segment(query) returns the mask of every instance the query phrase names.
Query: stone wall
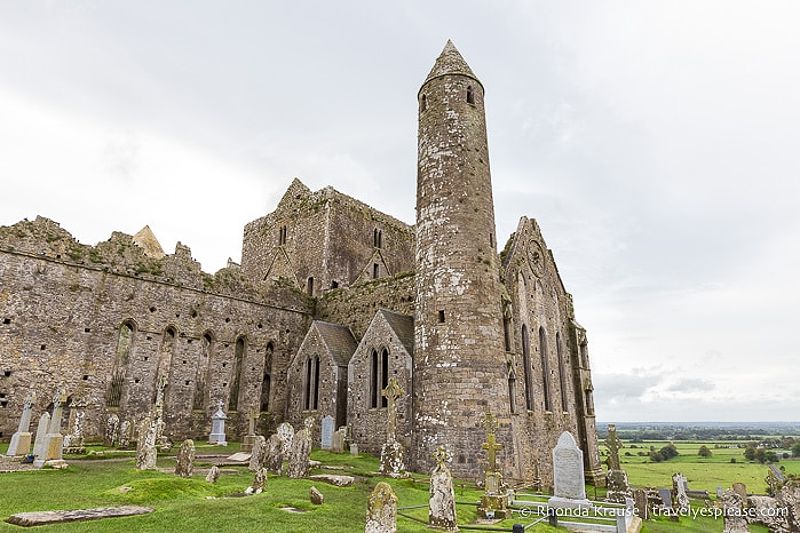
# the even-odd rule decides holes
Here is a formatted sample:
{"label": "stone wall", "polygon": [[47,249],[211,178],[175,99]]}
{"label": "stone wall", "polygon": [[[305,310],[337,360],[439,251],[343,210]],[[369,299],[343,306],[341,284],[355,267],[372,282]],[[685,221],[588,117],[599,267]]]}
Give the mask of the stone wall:
{"label": "stone wall", "polygon": [[530,479],[538,471],[545,485],[552,486],[552,463],[550,453],[562,431],[568,431],[575,436],[591,466],[600,467],[594,430],[587,431],[584,407],[580,400],[583,391],[576,386],[575,376],[580,367],[579,354],[571,296],[565,291],[552,256],[535,221],[523,217],[504,254],[504,276],[509,306],[506,319],[506,327],[508,334],[508,356],[513,365],[513,423],[516,447],[526,441],[534,445],[523,452],[525,459],[516,473],[519,478]]}
{"label": "stone wall", "polygon": [[[186,247],[179,245],[176,254],[158,259],[146,256],[127,234],[115,233],[109,240],[94,247],[79,244],[53,221],[40,218],[0,229],[0,392],[8,402],[1,406],[0,431],[7,438],[15,429],[27,390],[37,390],[34,418],[47,408],[58,385],[65,385],[70,396],[88,400],[87,435],[100,436],[107,413],[118,411],[121,419],[140,418],[148,412],[155,396],[155,386],[159,372],[168,379],[165,414],[168,434],[177,439],[207,434],[210,413],[219,398],[228,406],[237,338],[243,338],[244,350],[237,407],[248,407],[260,400],[267,346],[272,348],[270,409],[280,420],[286,401],[285,374],[291,356],[295,353],[309,321],[307,298],[288,289],[256,290],[234,266],[212,276],[202,272]],[[116,371],[125,378],[119,389],[120,405],[108,406],[112,374]],[[118,355],[123,324],[130,326],[131,341],[121,364]],[[232,412],[232,431],[240,431],[245,422]]]}

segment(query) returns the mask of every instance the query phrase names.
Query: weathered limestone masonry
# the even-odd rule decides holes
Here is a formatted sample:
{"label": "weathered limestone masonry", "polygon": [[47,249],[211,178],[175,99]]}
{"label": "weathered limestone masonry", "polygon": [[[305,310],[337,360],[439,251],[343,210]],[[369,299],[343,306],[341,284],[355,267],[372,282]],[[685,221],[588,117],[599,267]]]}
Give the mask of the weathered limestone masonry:
{"label": "weathered limestone masonry", "polygon": [[488,411],[496,415],[501,426],[497,434],[507,452],[500,462],[509,467],[514,466],[524,450],[515,450],[511,434],[507,363],[503,341],[503,317],[485,117],[483,86],[452,44],[448,43],[419,91],[419,126],[418,149],[415,348],[413,387],[414,407],[413,463],[417,469],[431,470],[433,453],[443,444],[454,459],[452,470],[455,475],[480,476],[481,466],[475,453],[484,441],[479,414]]}
{"label": "weathered limestone masonry", "polygon": [[[125,421],[148,412],[155,398],[155,384],[160,376],[167,377],[165,418],[167,433],[176,440],[207,434],[211,412],[220,398],[244,412],[260,399],[266,375],[279,376],[270,392],[272,399],[259,407],[282,420],[286,386],[281,380],[309,322],[306,297],[297,292],[272,286],[255,287],[234,264],[212,276],[202,272],[186,247],[179,244],[174,256],[147,255],[135,238],[115,232],[109,240],[94,247],[80,244],[55,222],[39,217],[0,229],[0,362],[0,412],[19,412],[29,389],[37,392],[34,417],[46,410],[56,388],[63,383],[69,396],[87,399],[86,437],[103,437],[105,421],[112,412]],[[0,416],[0,436],[10,436],[17,421],[11,416]],[[231,391],[239,391],[234,401],[230,401]]]}
{"label": "weathered limestone masonry", "polygon": [[221,409],[229,439],[238,441],[245,433],[271,435],[276,429],[287,444],[279,455],[277,437],[268,441],[267,467],[276,472],[289,449],[291,435],[308,419],[313,422],[309,441],[318,445],[324,416],[333,418],[335,428],[346,426],[351,450],[378,453],[387,439],[387,400],[381,393],[393,378],[408,393],[397,401],[396,441],[405,449],[404,465],[411,470],[431,472],[434,451],[444,446],[455,476],[481,477],[486,461],[481,423],[487,411],[497,418],[497,474],[510,482],[522,480],[553,487],[551,452],[562,432],[570,432],[583,452],[586,479],[601,481],[586,330],[576,321],[573,304],[535,220],[523,217],[501,254],[497,253],[483,85],[449,41],[418,93],[419,122],[416,226],[411,226],[329,187],[313,192],[296,178],[273,211],[244,227],[241,267],[232,262],[214,275],[203,273],[188,247],[178,243],[174,254],[166,255],[148,226],[134,236],[115,232],[107,242],[85,246],[45,217],[0,228],[0,438],[11,438],[29,390],[38,393],[31,417],[41,416],[59,385],[66,387],[68,406],[75,399],[86,400],[86,440],[101,440],[112,415],[120,446],[127,446],[156,400],[156,383],[164,382],[163,428],[169,441],[207,437],[214,411]]}

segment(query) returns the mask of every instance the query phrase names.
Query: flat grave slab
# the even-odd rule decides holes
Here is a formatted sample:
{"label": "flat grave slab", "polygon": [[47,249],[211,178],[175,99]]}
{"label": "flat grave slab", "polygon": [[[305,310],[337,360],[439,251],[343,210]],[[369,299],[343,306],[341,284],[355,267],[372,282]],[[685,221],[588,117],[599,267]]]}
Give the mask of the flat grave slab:
{"label": "flat grave slab", "polygon": [[17,513],[9,517],[6,521],[11,524],[27,527],[67,522],[94,520],[98,519],[139,515],[146,514],[153,512],[152,508],[136,506],[123,506],[121,507],[110,507],[87,509],[32,512]]}

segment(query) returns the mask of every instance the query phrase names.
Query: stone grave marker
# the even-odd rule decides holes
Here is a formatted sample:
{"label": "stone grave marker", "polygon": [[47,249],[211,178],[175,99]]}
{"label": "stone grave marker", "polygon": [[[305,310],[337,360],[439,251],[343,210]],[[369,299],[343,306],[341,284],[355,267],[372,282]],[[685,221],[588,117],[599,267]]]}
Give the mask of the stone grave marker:
{"label": "stone grave marker", "polygon": [[285,422],[280,424],[277,428],[276,432],[281,439],[282,447],[281,456],[286,457],[292,447],[292,444],[295,432],[293,427],[289,423]]}
{"label": "stone grave marker", "polygon": [[27,396],[24,405],[17,431],[12,436],[11,441],[6,454],[9,457],[23,456],[29,454],[31,449],[31,438],[30,427],[32,412],[32,405],[35,400],[35,392],[30,392]]}
{"label": "stone grave marker", "polygon": [[277,474],[281,473],[283,461],[284,461],[283,446],[283,441],[278,433],[271,435],[267,442],[266,449],[266,456],[264,461],[269,472]]}
{"label": "stone grave marker", "polygon": [[210,469],[206,477],[206,481],[213,484],[217,482],[219,478],[220,474],[220,470],[217,465],[213,465]]}
{"label": "stone grave marker", "polygon": [[255,473],[254,478],[251,484],[245,491],[246,494],[251,495],[260,494],[263,490],[266,484],[267,480],[267,470],[264,468],[259,468]]}
{"label": "stone grave marker", "polygon": [[286,474],[291,478],[301,478],[307,476],[310,466],[309,461],[309,457],[312,445],[311,436],[314,424],[314,417],[307,417],[304,422],[304,428],[296,433],[293,438],[292,448],[289,457]]}
{"label": "stone grave marker", "polygon": [[587,500],[585,490],[583,453],[578,447],[574,438],[570,433],[565,431],[561,435],[556,446],[552,451],[554,480],[554,496],[548,501],[551,506],[561,507],[565,506],[569,507],[588,506],[592,504]]}
{"label": "stone grave marker", "polygon": [[429,491],[429,518],[428,522],[431,527],[448,531],[458,531],[454,490],[452,476],[450,471],[446,464],[448,455],[444,447],[440,446],[434,455],[436,465],[431,475]]}
{"label": "stone grave marker", "polygon": [[188,478],[192,477],[193,468],[193,464],[195,457],[195,446],[193,440],[189,439],[185,439],[182,444],[177,455],[177,462],[175,470],[175,474],[181,477]]}
{"label": "stone grave marker", "polygon": [[118,437],[120,422],[119,418],[117,414],[112,413],[107,419],[103,444],[108,447],[113,447],[118,441]]}
{"label": "stone grave marker", "polygon": [[45,413],[41,415],[37,428],[34,444],[34,455],[36,459],[43,457],[45,450],[47,430],[49,426],[50,417],[49,413]]}
{"label": "stone grave marker", "polygon": [[672,497],[672,493],[670,489],[658,489],[658,493],[663,503],[664,507],[668,509],[672,509],[673,505]]}
{"label": "stone grave marker", "polygon": [[248,468],[248,470],[254,472],[263,467],[266,459],[266,441],[264,437],[259,435],[255,437],[252,447],[252,451]]}
{"label": "stone grave marker", "polygon": [[209,444],[216,445],[227,446],[227,442],[225,432],[225,421],[228,419],[223,410],[223,401],[219,400],[217,411],[212,415],[212,429],[209,438]]}
{"label": "stone grave marker", "polygon": [[322,449],[330,450],[332,448],[332,444],[334,427],[334,420],[332,416],[328,415],[322,418],[321,427],[321,443],[320,445]]}
{"label": "stone grave marker", "polygon": [[395,533],[397,530],[397,497],[389,484],[380,481],[375,487],[368,500],[368,505],[366,518],[365,533]]}

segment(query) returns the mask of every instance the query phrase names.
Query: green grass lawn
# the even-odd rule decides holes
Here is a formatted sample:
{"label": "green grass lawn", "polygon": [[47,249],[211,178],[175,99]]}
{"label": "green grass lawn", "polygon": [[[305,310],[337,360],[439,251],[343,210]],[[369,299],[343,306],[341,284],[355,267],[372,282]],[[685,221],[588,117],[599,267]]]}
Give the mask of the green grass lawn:
{"label": "green grass lawn", "polygon": [[[345,472],[364,476],[354,486],[341,488],[307,480],[294,480],[283,477],[270,477],[263,494],[246,497],[229,497],[248,486],[253,476],[243,468],[236,468],[236,474],[223,474],[216,485],[207,484],[200,473],[189,479],[182,479],[166,473],[136,471],[132,461],[95,461],[74,463],[65,471],[46,470],[0,474],[0,521],[17,512],[57,509],[72,509],[131,504],[151,506],[156,512],[141,516],[45,526],[36,530],[75,532],[208,531],[222,532],[257,531],[299,532],[322,531],[326,533],[363,531],[367,499],[375,484],[383,479],[391,484],[398,496],[400,506],[427,505],[428,485],[415,479],[395,480],[372,476],[378,468],[378,460],[366,455],[355,458],[348,455],[316,451],[311,456],[327,465],[336,464],[348,467]],[[466,483],[459,483],[456,489],[457,501],[476,502],[481,492]],[[425,526],[407,518],[398,517],[398,529],[402,532],[430,531]],[[458,505],[459,522],[468,523],[475,519],[475,505]],[[325,504],[317,507],[309,502],[308,491],[313,484],[325,495]],[[173,467],[174,457],[161,457],[158,462],[159,467]],[[424,521],[427,517],[426,508],[409,512]],[[307,512],[299,514],[284,512],[280,507],[294,507]],[[18,527],[2,522],[0,531],[19,531]],[[541,525],[535,532],[553,532],[558,530]],[[514,520],[503,523],[510,528]],[[129,487],[124,493],[119,489]]]}

